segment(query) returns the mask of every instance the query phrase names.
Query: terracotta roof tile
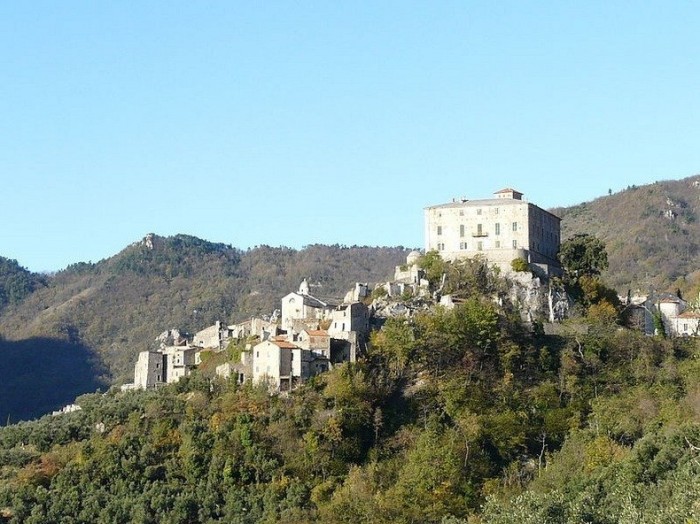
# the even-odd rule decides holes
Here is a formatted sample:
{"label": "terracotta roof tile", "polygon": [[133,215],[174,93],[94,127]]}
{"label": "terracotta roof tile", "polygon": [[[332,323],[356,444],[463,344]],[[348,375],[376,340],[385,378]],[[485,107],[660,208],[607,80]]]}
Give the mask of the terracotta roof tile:
{"label": "terracotta roof tile", "polygon": [[298,346],[292,343],[285,340],[273,340],[270,342],[276,345],[282,349],[298,349]]}
{"label": "terracotta roof tile", "polygon": [[311,336],[329,336],[327,330],[306,330],[307,333]]}

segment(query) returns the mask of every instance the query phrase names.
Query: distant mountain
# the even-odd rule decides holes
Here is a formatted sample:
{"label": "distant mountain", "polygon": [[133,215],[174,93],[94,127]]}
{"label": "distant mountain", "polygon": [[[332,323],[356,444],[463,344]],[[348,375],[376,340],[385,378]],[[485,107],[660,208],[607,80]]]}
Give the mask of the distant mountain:
{"label": "distant mountain", "polygon": [[700,265],[699,253],[700,239],[700,174],[686,179],[662,181],[642,186],[631,186],[623,191],[570,207],[550,209],[562,219],[562,239],[568,238],[577,233],[592,233],[606,242],[609,258],[609,269],[603,277],[622,294],[628,290],[645,292],[651,289],[662,290],[678,288],[685,292],[697,294]]}
{"label": "distant mountain", "polygon": [[[384,281],[392,277],[394,266],[404,262],[409,249],[401,247],[358,247],[312,245],[300,250],[263,246],[242,250],[185,235],[166,237],[150,235],[112,257],[96,263],[77,263],[54,275],[40,278],[13,263],[5,273],[12,275],[4,280],[0,272],[0,290],[8,288],[5,310],[0,310],[0,334],[9,342],[41,337],[43,349],[52,340],[82,348],[75,356],[94,358],[100,371],[107,380],[125,380],[131,377],[137,352],[154,347],[154,338],[164,330],[175,327],[192,333],[220,320],[237,322],[253,315],[269,314],[278,306],[283,295],[297,289],[302,279],[307,278],[315,295],[341,299],[355,281],[368,282]],[[27,387],[31,387],[32,372],[27,374]],[[2,287],[4,282],[19,282],[17,285]]]}

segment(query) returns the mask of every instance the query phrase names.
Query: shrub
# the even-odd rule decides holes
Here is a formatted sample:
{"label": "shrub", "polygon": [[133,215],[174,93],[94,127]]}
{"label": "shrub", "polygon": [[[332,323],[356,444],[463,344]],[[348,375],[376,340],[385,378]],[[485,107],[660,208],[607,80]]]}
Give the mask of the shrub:
{"label": "shrub", "polygon": [[511,266],[514,271],[519,272],[525,272],[529,271],[529,266],[527,262],[524,258],[516,258],[511,261]]}

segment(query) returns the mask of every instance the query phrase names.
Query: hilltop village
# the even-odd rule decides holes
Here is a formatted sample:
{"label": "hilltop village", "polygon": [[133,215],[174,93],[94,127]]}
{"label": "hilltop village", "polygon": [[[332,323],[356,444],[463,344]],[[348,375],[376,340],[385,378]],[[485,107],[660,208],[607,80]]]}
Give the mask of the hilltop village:
{"label": "hilltop village", "polygon": [[[163,384],[176,382],[196,369],[207,352],[221,352],[234,345],[244,348],[237,359],[218,366],[215,373],[224,378],[232,376],[240,383],[247,381],[266,385],[271,391],[284,392],[344,362],[353,362],[366,350],[371,329],[379,329],[387,316],[409,316],[413,310],[400,300],[411,296],[425,309],[430,302],[453,307],[452,297],[431,289],[424,271],[419,265],[422,252],[412,251],[404,264],[396,267],[393,280],[380,284],[356,283],[341,302],[313,296],[308,280],[304,279],[298,289],[281,298],[280,308],[264,318],[252,318],[239,324],[225,325],[219,321],[189,337],[175,329],[164,332],[156,339],[160,348],[139,353],[134,372],[134,382],[122,386],[122,390],[151,388]],[[520,305],[521,315],[525,321],[531,323],[540,317],[552,324],[566,317],[570,299],[548,284],[551,277],[561,276],[562,270],[557,257],[561,241],[560,218],[524,199],[522,193],[510,188],[495,192],[493,198],[476,200],[456,198],[449,203],[427,207],[424,211],[425,239],[424,252],[437,252],[446,262],[479,256],[513,282],[513,300]],[[660,318],[667,335],[674,336],[697,335],[700,331],[700,314],[694,304],[670,295],[625,297],[620,299],[635,326],[649,335],[659,331],[655,317]],[[527,263],[527,272],[514,271],[513,261],[518,259]],[[546,287],[548,312],[536,304],[542,303]]]}

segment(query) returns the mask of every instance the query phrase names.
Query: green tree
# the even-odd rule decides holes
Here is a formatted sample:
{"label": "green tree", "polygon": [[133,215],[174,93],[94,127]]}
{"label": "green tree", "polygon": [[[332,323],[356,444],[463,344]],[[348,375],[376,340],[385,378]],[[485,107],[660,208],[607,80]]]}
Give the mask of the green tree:
{"label": "green tree", "polygon": [[438,251],[432,249],[420,257],[417,262],[418,266],[426,272],[426,276],[431,285],[435,286],[439,283],[446,270],[446,262],[443,260]]}
{"label": "green tree", "polygon": [[604,242],[595,236],[587,234],[577,234],[562,243],[559,254],[560,261],[564,269],[569,276],[576,278],[583,275],[593,276],[599,274],[608,268],[608,260],[607,253]]}

